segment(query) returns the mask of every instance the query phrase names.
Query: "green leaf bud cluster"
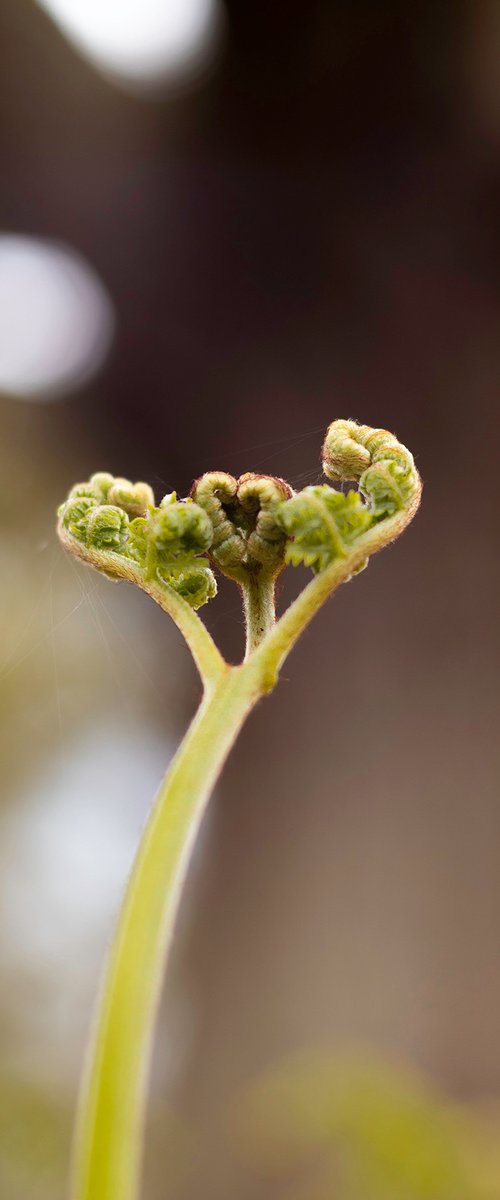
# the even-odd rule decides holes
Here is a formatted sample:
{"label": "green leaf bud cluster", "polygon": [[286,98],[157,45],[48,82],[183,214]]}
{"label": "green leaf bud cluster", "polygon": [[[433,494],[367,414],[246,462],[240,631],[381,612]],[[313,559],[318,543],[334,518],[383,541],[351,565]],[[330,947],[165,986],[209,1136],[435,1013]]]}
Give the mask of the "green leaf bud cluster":
{"label": "green leaf bud cluster", "polygon": [[[286,560],[293,565],[302,563],[318,574],[336,560],[348,558],[358,539],[374,526],[400,513],[417,507],[422,486],[411,453],[388,431],[368,427],[349,420],[336,420],[328,427],[323,447],[322,458],[325,474],[334,481],[358,480],[359,492],[352,489],[345,494],[326,485],[307,487],[278,508],[276,518],[291,540],[286,549]],[[356,572],[366,565],[365,560],[357,565]]]}
{"label": "green leaf bud cluster", "polygon": [[356,538],[367,530],[371,522],[369,510],[358,493],[351,489],[346,495],[325,484],[307,487],[283,505],[278,514],[278,519],[290,540],[286,549],[286,561],[295,567],[302,563],[317,573],[330,565],[335,559],[346,558]]}
{"label": "green leaf bud cluster", "polygon": [[[155,507],[152,489],[145,483],[136,483],[104,473],[97,473],[86,483],[74,485],[59,512],[59,524],[62,540],[68,543],[68,537],[78,543],[77,553],[114,578],[127,577],[127,561],[136,564],[145,583],[150,579],[169,585],[195,609],[216,594],[215,578],[204,554],[212,542],[213,530],[208,514],[192,500],[178,501],[174,492],[165,497],[159,507]],[[97,559],[94,552],[107,557]]]}
{"label": "green leaf bud cluster", "polygon": [[281,478],[248,472],[237,478],[227,473],[215,471],[206,474],[194,482],[191,494],[197,504],[201,506],[211,520],[213,531],[213,538],[209,551],[212,562],[228,577],[240,583],[246,583],[252,574],[271,579],[277,576],[285,564],[286,533],[276,516],[279,506],[293,494],[291,487]]}
{"label": "green leaf bud cluster", "polygon": [[145,569],[148,578],[156,577],[173,587],[194,608],[198,608],[215,595],[217,590],[215,578],[206,560],[203,556],[211,544],[213,533],[211,521],[205,511],[190,499],[178,501],[174,492],[164,498],[159,507],[150,509],[146,518],[136,518],[130,523],[129,532],[130,555]]}
{"label": "green leaf bud cluster", "polygon": [[[336,420],[328,427],[322,450],[324,472],[331,481],[356,480],[358,487],[345,493],[326,483],[306,487],[297,494],[282,478],[249,472],[237,478],[225,472],[212,470],[195,481],[189,499],[179,501],[172,491],[156,506],[150,485],[99,472],[72,488],[59,513],[62,541],[112,578],[133,577],[145,588],[149,584],[170,586],[195,610],[216,594],[216,584],[210,563],[241,585],[245,596],[262,587],[272,598],[274,581],[286,563],[306,565],[317,575],[336,562],[352,563],[352,574],[364,568],[370,554],[395,538],[417,509],[422,485],[411,454],[392,433],[347,420]],[[256,613],[255,626],[259,636],[267,618],[265,613]]]}

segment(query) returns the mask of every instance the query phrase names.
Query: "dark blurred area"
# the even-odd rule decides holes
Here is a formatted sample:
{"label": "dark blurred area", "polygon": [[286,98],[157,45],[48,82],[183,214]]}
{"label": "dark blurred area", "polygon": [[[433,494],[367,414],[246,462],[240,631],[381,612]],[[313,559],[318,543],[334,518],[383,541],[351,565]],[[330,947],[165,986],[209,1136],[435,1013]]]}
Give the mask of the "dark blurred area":
{"label": "dark blurred area", "polygon": [[[500,831],[498,731],[498,491],[499,277],[497,252],[500,115],[500,5],[494,0],[457,3],[275,2],[126,3],[120,16],[111,0],[0,0],[0,342],[2,630],[0,681],[3,800],[0,810],[0,1050],[1,1200],[62,1200],[77,1080],[99,970],[131,857],[158,781],[198,699],[198,682],[174,630],[144,597],[73,566],[56,543],[54,510],[73,482],[101,468],[185,495],[195,475],[212,468],[277,472],[297,487],[320,479],[319,450],[327,423],[342,416],[391,429],[414,453],[425,484],[422,510],[409,532],[323,610],[288,663],[280,687],[256,712],[227,765],[195,855],[157,1040],[144,1200],[462,1200],[492,1200],[500,1194],[500,1163],[466,1190],[452,1173],[397,1176],[355,1173],[340,1187],[314,1131],[311,1160],[296,1162],[293,1114],[277,1173],[262,1161],[247,1108],[256,1083],[302,1054],[358,1056],[422,1075],[447,1103],[472,1120],[500,1096]],[[231,660],[242,652],[243,629],[237,590],[224,583],[205,620]],[[350,1137],[360,1158],[364,1126],[331,1120],[329,1141]],[[316,1075],[304,1082],[306,1111],[315,1111]],[[283,605],[300,583],[291,570],[280,590]],[[374,1097],[371,1069],[355,1085]],[[263,1086],[260,1120],[273,1134]]]}

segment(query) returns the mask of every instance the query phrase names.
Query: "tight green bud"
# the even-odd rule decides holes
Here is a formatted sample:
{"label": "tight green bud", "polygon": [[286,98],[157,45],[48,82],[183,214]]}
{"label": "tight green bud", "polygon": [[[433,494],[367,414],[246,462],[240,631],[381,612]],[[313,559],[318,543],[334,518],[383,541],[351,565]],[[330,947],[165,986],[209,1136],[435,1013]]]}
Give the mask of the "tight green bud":
{"label": "tight green bud", "polygon": [[129,523],[127,514],[118,507],[110,505],[102,505],[91,510],[87,519],[87,544],[101,550],[105,549],[119,551],[123,549],[127,540]]}
{"label": "tight green bud", "polygon": [[91,499],[94,504],[102,503],[102,499],[98,490],[92,486],[91,482],[83,482],[74,485],[70,491],[68,499],[76,499],[84,497]]}
{"label": "tight green bud", "polygon": [[59,516],[62,524],[67,531],[76,539],[86,542],[87,538],[87,524],[89,515],[96,507],[96,499],[87,495],[81,495],[73,496],[70,492],[70,498],[59,508]]}
{"label": "tight green bud", "polygon": [[160,507],[151,511],[148,518],[134,534],[136,544],[144,538],[146,549],[146,566],[151,562],[158,577],[168,584],[195,609],[199,607],[216,594],[216,582],[206,560],[202,556],[211,544],[213,536],[212,523],[207,513],[192,500],[178,501],[173,493],[164,498]]}
{"label": "tight green bud", "polygon": [[114,478],[113,475],[107,472],[97,472],[92,475],[90,479],[90,484],[99,494],[101,502],[105,502],[108,497],[109,490],[114,482]]}
{"label": "tight green bud", "polygon": [[106,502],[109,490],[114,481],[114,476],[101,472],[91,476],[90,480],[76,484],[70,489],[69,498],[84,496],[94,499],[95,504],[101,504]]}
{"label": "tight green bud", "polygon": [[107,495],[108,503],[119,506],[127,512],[130,517],[145,517],[149,507],[154,506],[154,493],[149,484],[142,482],[133,483],[124,478],[117,477],[112,482]]}
{"label": "tight green bud", "polygon": [[207,550],[213,539],[213,530],[211,520],[205,511],[196,503],[191,500],[181,502],[173,500],[158,509],[152,514],[150,523],[151,535],[161,558],[162,553],[169,555],[183,553],[191,553],[200,554]]}
{"label": "tight green bud", "polygon": [[176,592],[188,602],[192,608],[197,609],[203,605],[210,599],[215,597],[217,593],[217,584],[212,571],[206,566],[194,566],[181,572],[177,577],[173,576],[170,581]]}

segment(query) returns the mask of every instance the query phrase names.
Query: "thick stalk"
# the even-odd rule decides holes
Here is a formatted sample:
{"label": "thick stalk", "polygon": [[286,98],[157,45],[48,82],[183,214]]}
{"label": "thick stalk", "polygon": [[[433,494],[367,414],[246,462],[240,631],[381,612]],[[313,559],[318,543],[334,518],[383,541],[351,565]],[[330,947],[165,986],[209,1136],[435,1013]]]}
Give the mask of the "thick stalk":
{"label": "thick stalk", "polygon": [[241,585],[246,627],[246,648],[245,661],[247,661],[252,653],[260,644],[266,635],[273,627],[275,623],[275,578],[271,576],[262,576],[257,573],[249,573],[246,581]]}
{"label": "thick stalk", "polygon": [[140,1149],[153,1030],[167,954],[190,853],[209,795],[245,718],[262,693],[259,672],[251,662],[244,667],[225,668],[224,675],[203,702],[163,782],[132,873],[99,1000],[94,1031],[80,1098],[74,1156],[72,1200],[136,1200],[140,1162]]}

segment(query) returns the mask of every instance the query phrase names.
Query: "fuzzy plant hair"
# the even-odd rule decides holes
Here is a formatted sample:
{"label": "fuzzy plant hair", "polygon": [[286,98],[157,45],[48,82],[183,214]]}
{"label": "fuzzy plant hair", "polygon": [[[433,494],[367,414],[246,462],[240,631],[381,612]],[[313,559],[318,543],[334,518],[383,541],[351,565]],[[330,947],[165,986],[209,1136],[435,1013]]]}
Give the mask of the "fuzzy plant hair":
{"label": "fuzzy plant hair", "polygon": [[[160,990],[189,855],[210,794],[232,746],[249,712],[276,684],[282,664],[313,616],[339,585],[366,568],[370,556],[396,539],[414,517],[420,502],[421,481],[411,453],[388,431],[337,419],[328,426],[322,450],[323,473],[330,482],[296,491],[282,478],[249,472],[238,479],[222,471],[210,471],[194,482],[190,497],[179,500],[173,490],[156,505],[151,486],[100,471],[71,489],[58,514],[58,534],[66,550],[112,580],[134,582],[172,618],[192,652],[204,689],[197,713],[163,781],[136,857],[107,964],[82,1081],[74,1145],[71,1200],[134,1200],[138,1198],[148,1070]],[[246,652],[243,662],[232,666],[225,661],[197,612],[217,593],[216,571],[234,581],[241,591],[246,627]],[[287,564],[309,567],[313,577],[278,620],[275,611],[275,582]],[[353,480],[357,486],[346,491],[331,485]]]}

